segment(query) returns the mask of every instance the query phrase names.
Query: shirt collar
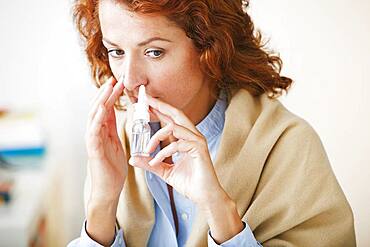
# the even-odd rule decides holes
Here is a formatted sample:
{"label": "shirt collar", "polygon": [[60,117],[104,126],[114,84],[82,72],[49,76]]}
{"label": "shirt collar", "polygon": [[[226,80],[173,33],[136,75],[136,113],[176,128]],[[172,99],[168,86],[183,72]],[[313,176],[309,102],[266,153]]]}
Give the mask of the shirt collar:
{"label": "shirt collar", "polygon": [[225,116],[225,112],[227,105],[226,96],[222,91],[220,95],[220,96],[211,110],[207,115],[201,122],[196,125],[196,127],[207,140],[209,140],[218,135],[222,132],[224,125]]}

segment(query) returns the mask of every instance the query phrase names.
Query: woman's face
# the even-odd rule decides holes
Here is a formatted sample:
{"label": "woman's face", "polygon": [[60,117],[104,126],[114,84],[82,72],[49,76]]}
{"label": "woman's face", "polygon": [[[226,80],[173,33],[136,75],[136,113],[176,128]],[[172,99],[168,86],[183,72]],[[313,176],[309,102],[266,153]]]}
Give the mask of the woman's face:
{"label": "woman's face", "polygon": [[102,0],[99,5],[99,16],[104,46],[108,49],[110,67],[116,79],[124,75],[124,85],[129,95],[137,97],[139,85],[144,84],[148,94],[170,104],[179,109],[183,110],[188,117],[195,122],[199,122],[208,112],[213,102],[210,85],[201,71],[199,61],[199,55],[191,39],[188,38],[183,30],[163,16],[149,16],[129,11],[126,6],[110,0]]}

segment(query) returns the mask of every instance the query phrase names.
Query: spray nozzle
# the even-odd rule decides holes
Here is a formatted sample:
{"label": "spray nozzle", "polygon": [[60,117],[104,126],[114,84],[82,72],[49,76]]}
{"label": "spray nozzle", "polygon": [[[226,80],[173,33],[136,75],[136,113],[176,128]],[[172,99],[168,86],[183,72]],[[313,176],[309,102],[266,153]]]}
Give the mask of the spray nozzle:
{"label": "spray nozzle", "polygon": [[139,88],[138,99],[138,103],[141,104],[146,105],[144,106],[149,107],[147,106],[146,95],[145,86],[143,85],[142,84]]}
{"label": "spray nozzle", "polygon": [[147,100],[146,96],[145,87],[146,86],[142,85],[139,87],[138,102],[134,104],[134,113],[133,120],[137,120],[140,119],[145,120],[148,122],[150,121],[150,117],[149,116]]}

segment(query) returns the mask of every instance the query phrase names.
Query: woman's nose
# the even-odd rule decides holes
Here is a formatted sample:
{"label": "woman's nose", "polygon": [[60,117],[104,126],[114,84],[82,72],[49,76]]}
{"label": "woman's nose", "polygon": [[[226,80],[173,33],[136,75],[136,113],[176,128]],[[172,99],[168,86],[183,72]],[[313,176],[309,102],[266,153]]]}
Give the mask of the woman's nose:
{"label": "woman's nose", "polygon": [[126,62],[124,71],[123,76],[124,74],[124,80],[123,82],[125,87],[130,91],[135,91],[139,86],[143,84],[145,85],[146,83],[146,79],[144,71],[137,63],[131,60]]}

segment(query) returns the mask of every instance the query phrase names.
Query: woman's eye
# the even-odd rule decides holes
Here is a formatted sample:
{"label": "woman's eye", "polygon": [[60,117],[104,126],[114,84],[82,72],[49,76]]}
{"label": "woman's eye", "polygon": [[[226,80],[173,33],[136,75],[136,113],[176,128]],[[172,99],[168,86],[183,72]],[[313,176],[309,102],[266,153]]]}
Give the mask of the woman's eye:
{"label": "woman's eye", "polygon": [[124,55],[124,51],[123,50],[115,49],[113,50],[109,50],[108,53],[111,57],[116,58],[120,58]]}
{"label": "woman's eye", "polygon": [[162,56],[163,55],[163,51],[159,50],[147,50],[145,54],[153,58],[158,58]]}

